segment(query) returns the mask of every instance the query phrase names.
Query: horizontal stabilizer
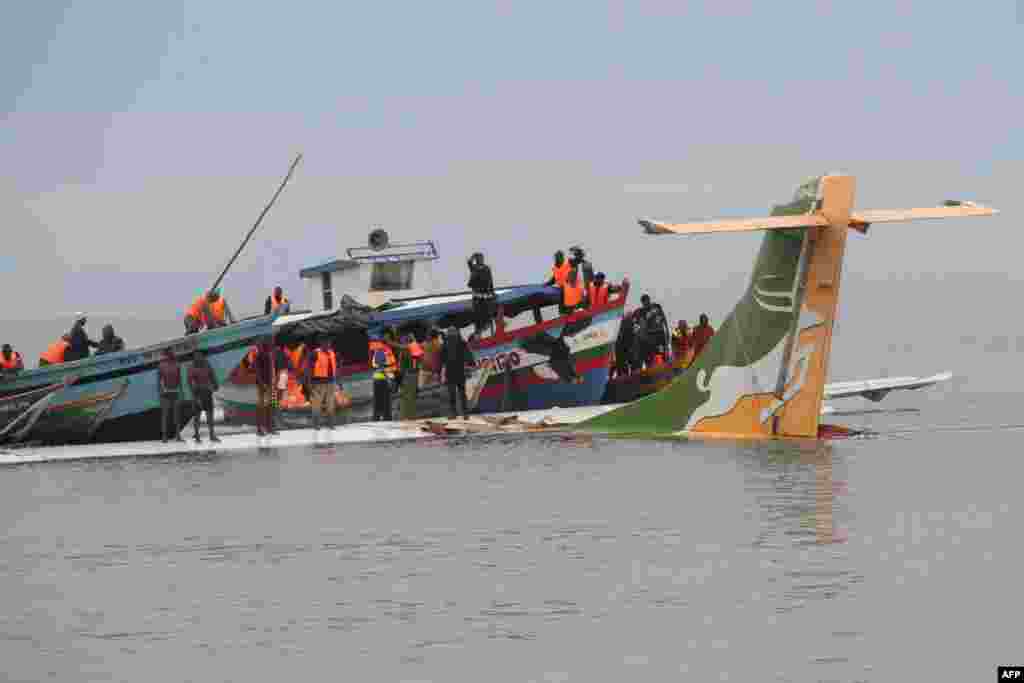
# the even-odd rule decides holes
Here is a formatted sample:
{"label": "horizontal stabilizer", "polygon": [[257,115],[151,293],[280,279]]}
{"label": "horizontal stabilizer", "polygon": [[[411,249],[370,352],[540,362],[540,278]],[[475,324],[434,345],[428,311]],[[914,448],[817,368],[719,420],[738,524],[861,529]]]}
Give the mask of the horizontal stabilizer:
{"label": "horizontal stabilizer", "polygon": [[945,372],[933,376],[924,378],[910,377],[898,377],[834,383],[825,385],[824,394],[825,399],[833,399],[853,397],[863,397],[878,401],[890,392],[898,390],[913,390],[927,387],[950,380],[953,376],[951,372]]}
{"label": "horizontal stabilizer", "polygon": [[637,221],[648,234],[703,234],[725,232],[736,232],[815,227],[827,227],[828,223],[824,217],[812,214],[793,216],[776,216],[746,219],[727,219],[708,222],[673,224],[641,219]]}
{"label": "horizontal stabilizer", "polygon": [[955,203],[950,201],[946,206],[929,208],[920,208],[881,210],[853,211],[850,218],[850,228],[863,229],[869,225],[875,223],[905,222],[919,220],[946,218],[985,216],[998,214],[998,210],[981,206],[968,202]]}

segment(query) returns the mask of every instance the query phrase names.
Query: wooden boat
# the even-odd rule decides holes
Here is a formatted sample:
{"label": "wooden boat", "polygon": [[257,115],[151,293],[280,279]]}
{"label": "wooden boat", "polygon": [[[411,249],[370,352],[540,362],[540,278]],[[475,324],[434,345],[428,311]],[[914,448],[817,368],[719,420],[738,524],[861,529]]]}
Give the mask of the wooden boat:
{"label": "wooden boat", "polygon": [[[165,349],[171,348],[186,370],[196,349],[204,351],[219,380],[224,382],[232,369],[236,367],[255,339],[271,333],[273,318],[268,316],[164,342],[136,350],[127,350],[25,371],[0,383],[0,443],[37,442],[57,444],[97,441],[126,441],[160,438],[160,411],[156,368]],[[190,391],[184,387],[183,421],[193,417]]]}
{"label": "wooden boat", "polygon": [[[605,305],[563,316],[556,313],[561,294],[559,289],[537,284],[496,289],[497,317],[493,335],[469,342],[476,364],[467,381],[467,393],[476,412],[489,412],[592,405],[599,402],[605,390],[611,368],[614,343],[621,324],[629,283]],[[469,328],[473,322],[472,295],[468,292],[444,294],[392,300],[376,310],[367,309],[369,317],[366,330],[354,329],[332,337],[341,355],[344,397],[338,399],[344,421],[362,421],[372,416],[372,379],[368,355],[368,336],[393,327],[400,335],[413,332],[422,340],[430,329]],[[256,419],[256,378],[252,371],[239,366],[217,395],[227,422],[250,424]],[[426,418],[448,413],[448,389],[434,382],[421,387],[417,401],[417,416]],[[308,402],[291,401],[279,407],[279,419],[285,426],[306,426],[311,418]]]}

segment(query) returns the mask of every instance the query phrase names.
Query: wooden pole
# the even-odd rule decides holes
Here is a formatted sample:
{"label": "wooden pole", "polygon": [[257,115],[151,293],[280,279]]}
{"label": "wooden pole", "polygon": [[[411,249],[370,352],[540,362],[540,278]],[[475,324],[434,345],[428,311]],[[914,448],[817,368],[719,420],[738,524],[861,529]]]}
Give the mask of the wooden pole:
{"label": "wooden pole", "polygon": [[302,154],[298,154],[289,169],[287,174],[276,191],[268,204],[263,209],[254,225],[250,230],[245,238],[219,276],[210,288],[210,290],[216,289],[220,284],[228,271],[240,254],[249,240],[258,228],[271,207],[274,204],[293,174],[295,169],[302,158]]}

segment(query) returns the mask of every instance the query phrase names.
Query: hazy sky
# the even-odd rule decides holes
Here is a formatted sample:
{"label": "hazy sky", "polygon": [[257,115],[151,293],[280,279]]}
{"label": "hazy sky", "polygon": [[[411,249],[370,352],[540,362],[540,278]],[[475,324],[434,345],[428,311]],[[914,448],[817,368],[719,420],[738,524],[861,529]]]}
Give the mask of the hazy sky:
{"label": "hazy sky", "polygon": [[[450,286],[463,286],[466,255],[479,249],[489,257],[499,283],[532,281],[545,277],[553,250],[579,241],[589,248],[597,267],[663,299],[673,315],[724,314],[743,288],[759,235],[691,239],[642,237],[636,216],[678,219],[764,213],[772,202],[788,199],[802,178],[833,170],[857,174],[861,208],[933,205],[948,197],[974,198],[1004,210],[998,218],[882,227],[852,241],[846,269],[866,281],[938,273],[991,272],[1023,279],[1016,214],[1021,207],[1024,34],[1015,2],[629,2],[266,3],[254,2],[60,2],[45,0],[9,8],[0,31],[0,102],[5,113],[0,133],[0,217],[4,238],[0,268],[7,320],[62,318],[75,309],[179,320],[184,306],[218,274],[299,150],[306,160],[225,283],[235,312],[253,313],[274,284],[281,283],[301,300],[297,271],[365,243],[369,223],[382,223],[395,240],[437,239]],[[717,293],[696,303],[686,296],[690,287]]]}

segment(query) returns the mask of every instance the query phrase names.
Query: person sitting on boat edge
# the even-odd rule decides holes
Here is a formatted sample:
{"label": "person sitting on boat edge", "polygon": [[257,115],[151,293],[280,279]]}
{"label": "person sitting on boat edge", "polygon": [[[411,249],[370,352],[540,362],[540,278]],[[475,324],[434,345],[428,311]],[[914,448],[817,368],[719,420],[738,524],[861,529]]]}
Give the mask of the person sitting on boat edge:
{"label": "person sitting on boat edge", "polygon": [[24,365],[20,353],[14,351],[10,344],[5,343],[0,350],[0,378],[6,378],[14,375],[24,370]]}
{"label": "person sitting on boat edge", "polygon": [[70,346],[70,334],[65,334],[40,355],[39,362],[39,367],[61,364],[66,362],[66,357],[67,351]]}
{"label": "person sitting on boat edge", "polygon": [[161,409],[161,428],[162,440],[165,444],[168,440],[168,421],[173,418],[173,432],[174,440],[180,442],[184,441],[180,434],[181,428],[181,369],[176,359],[173,351],[166,347],[163,351],[163,357],[158,366],[158,393]]}
{"label": "person sitting on boat edge", "polygon": [[337,356],[327,339],[317,339],[310,351],[304,373],[304,385],[309,387],[309,399],[311,404],[313,429],[320,430],[323,418],[328,418],[328,429],[335,429],[336,401],[336,389],[340,384],[340,367],[337,361]]}
{"label": "person sitting on boat edge", "polygon": [[472,291],[472,297],[476,331],[482,335],[484,330],[488,329],[495,314],[496,302],[492,272],[489,266],[485,264],[483,254],[478,252],[470,257],[468,264],[471,274],[467,285]]}
{"label": "person sitting on boat edge", "polygon": [[76,320],[69,333],[69,347],[65,355],[65,362],[70,362],[90,357],[90,347],[96,348],[100,345],[89,337],[85,329],[87,315],[81,312],[76,314]]}
{"label": "person sitting on boat edge", "polygon": [[265,302],[265,315],[276,314],[286,314],[290,312],[290,300],[283,294],[283,290],[281,286],[276,286],[271,295],[268,296]]}
{"label": "person sitting on boat edge", "polygon": [[111,324],[106,324],[103,329],[103,335],[98,345],[96,355],[100,355],[108,353],[123,351],[125,348],[125,344],[122,338],[116,335],[114,328]]}
{"label": "person sitting on boat edge", "polygon": [[204,353],[200,350],[196,350],[193,355],[193,362],[187,373],[188,383],[194,400],[194,441],[200,444],[200,425],[202,414],[206,413],[209,430],[209,438],[211,442],[216,443],[220,441],[216,436],[214,430],[213,395],[219,388],[215,373]]}

